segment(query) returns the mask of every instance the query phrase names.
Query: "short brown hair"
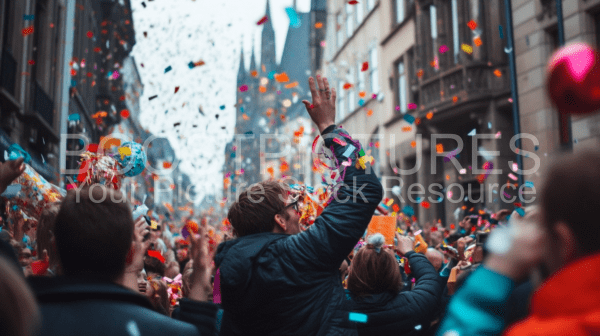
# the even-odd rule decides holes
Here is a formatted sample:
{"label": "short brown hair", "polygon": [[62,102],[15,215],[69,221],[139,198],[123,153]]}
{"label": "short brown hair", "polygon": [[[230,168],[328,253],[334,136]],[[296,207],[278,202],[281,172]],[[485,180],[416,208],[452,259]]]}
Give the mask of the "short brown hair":
{"label": "short brown hair", "polygon": [[69,191],[56,218],[55,227],[55,234],[58,253],[65,275],[98,279],[108,281],[115,281],[124,271],[126,263],[126,258],[133,241],[134,224],[131,211],[121,192],[113,190],[99,184],[95,184],[88,187],[84,187],[80,190],[73,190]]}
{"label": "short brown hair", "polygon": [[275,214],[282,214],[286,219],[290,217],[283,211],[285,207],[284,198],[288,191],[282,185],[277,182],[269,180],[254,184],[241,193],[238,200],[231,205],[227,216],[238,237],[254,234],[268,232],[272,232],[276,225],[275,218]]}
{"label": "short brown hair", "polygon": [[383,249],[378,253],[372,248],[368,246],[364,246],[357,252],[352,260],[351,266],[347,281],[347,288],[355,295],[359,296],[382,293],[386,291],[395,294],[399,292],[402,287],[402,278],[396,258],[390,253]]}
{"label": "short brown hair", "polygon": [[541,203],[543,223],[550,228],[559,221],[567,224],[573,232],[577,241],[578,250],[585,255],[593,254],[600,251],[600,229],[599,218],[597,210],[600,205],[600,152],[594,151],[588,151],[573,155],[561,155],[560,160],[553,164],[549,171],[541,192]]}

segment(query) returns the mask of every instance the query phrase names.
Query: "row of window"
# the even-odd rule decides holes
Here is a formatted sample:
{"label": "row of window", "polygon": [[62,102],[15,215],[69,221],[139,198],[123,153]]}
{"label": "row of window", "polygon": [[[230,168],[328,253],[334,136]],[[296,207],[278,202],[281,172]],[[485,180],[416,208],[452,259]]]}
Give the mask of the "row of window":
{"label": "row of window", "polygon": [[[338,86],[337,93],[338,95],[337,110],[338,115],[336,119],[341,120],[347,115],[353,112],[356,108],[360,99],[366,101],[371,97],[367,96],[361,98],[357,95],[363,91],[370,94],[379,92],[378,59],[376,44],[375,42],[369,47],[368,60],[358,60],[355,66],[351,66],[347,69],[346,78],[338,78]],[[367,71],[362,71],[363,62],[368,62],[369,66]],[[347,82],[354,85],[346,90],[343,88]]]}

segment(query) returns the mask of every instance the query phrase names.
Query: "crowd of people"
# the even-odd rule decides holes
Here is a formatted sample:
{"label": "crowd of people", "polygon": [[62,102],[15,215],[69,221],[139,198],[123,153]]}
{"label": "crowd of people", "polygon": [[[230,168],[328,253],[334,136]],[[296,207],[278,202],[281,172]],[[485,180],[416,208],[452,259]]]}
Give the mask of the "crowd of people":
{"label": "crowd of people", "polygon": [[[301,224],[298,194],[278,181],[263,181],[244,190],[230,208],[227,217],[232,229],[217,247],[212,246],[211,223],[202,222],[189,232],[190,226],[166,221],[147,213],[133,218],[132,207],[117,190],[102,185],[86,186],[70,190],[61,201],[46,205],[38,218],[21,218],[17,221],[3,220],[0,233],[0,335],[435,335],[600,335],[600,226],[596,222],[596,208],[600,202],[600,152],[589,152],[563,158],[548,170],[537,205],[515,211],[504,210],[494,213],[464,208],[461,222],[448,228],[438,223],[419,223],[409,216],[398,217],[393,245],[380,233],[365,235],[368,226],[383,197],[383,186],[369,168],[359,145],[343,128],[335,126],[335,90],[330,88],[326,77],[309,78],[313,102],[304,101],[308,112],[339,164],[341,180],[323,211],[308,228]],[[24,171],[22,157],[0,164],[0,194]]]}

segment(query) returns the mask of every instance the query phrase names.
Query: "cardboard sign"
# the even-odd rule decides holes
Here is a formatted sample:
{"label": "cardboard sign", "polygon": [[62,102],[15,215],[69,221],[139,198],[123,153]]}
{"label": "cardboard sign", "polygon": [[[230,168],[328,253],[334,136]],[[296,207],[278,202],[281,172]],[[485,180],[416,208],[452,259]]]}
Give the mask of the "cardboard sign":
{"label": "cardboard sign", "polygon": [[394,245],[394,240],[396,229],[396,217],[388,216],[373,216],[367,230],[367,236],[369,236],[376,233],[380,233],[384,236],[386,244],[390,245]]}

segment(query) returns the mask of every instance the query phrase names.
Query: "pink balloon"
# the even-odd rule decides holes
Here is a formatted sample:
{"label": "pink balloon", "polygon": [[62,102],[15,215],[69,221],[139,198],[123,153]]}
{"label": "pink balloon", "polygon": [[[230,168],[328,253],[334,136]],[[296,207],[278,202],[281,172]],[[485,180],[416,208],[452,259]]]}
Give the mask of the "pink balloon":
{"label": "pink balloon", "polygon": [[600,109],[600,57],[597,51],[586,43],[576,43],[565,46],[554,53],[549,62],[547,70],[548,75],[547,80],[548,90],[550,97],[561,113],[570,114],[581,114],[594,112]]}

